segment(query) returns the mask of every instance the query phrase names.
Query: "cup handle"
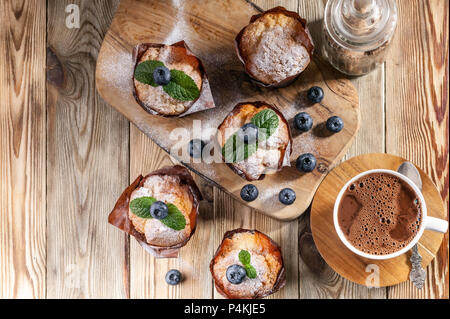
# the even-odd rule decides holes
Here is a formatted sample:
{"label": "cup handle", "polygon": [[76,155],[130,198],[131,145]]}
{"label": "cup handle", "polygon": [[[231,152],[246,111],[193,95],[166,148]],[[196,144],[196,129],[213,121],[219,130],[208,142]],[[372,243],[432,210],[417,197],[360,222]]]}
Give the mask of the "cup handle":
{"label": "cup handle", "polygon": [[448,229],[448,221],[441,219],[428,216],[426,218],[425,230],[430,230],[442,233],[446,233]]}

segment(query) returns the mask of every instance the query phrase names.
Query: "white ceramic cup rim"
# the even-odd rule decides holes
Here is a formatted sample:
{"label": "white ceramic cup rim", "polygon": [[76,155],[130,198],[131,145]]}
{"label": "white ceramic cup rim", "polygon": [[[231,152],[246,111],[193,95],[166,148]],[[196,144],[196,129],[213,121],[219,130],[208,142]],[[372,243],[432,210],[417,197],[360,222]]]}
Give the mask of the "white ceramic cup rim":
{"label": "white ceramic cup rim", "polygon": [[[427,211],[425,200],[420,189],[406,176],[395,171],[386,169],[373,169],[361,173],[355,176],[348,181],[339,192],[334,205],[333,217],[335,229],[340,239],[348,249],[358,255],[369,259],[384,260],[397,257],[409,251],[421,238],[426,227]],[[338,216],[339,205],[344,193],[350,185],[358,179],[373,173],[384,173],[393,175],[405,182],[414,190],[420,202],[421,212],[421,223],[418,231],[410,243],[403,248],[391,254],[377,255],[369,254],[362,251],[353,246],[347,239],[339,225]]]}

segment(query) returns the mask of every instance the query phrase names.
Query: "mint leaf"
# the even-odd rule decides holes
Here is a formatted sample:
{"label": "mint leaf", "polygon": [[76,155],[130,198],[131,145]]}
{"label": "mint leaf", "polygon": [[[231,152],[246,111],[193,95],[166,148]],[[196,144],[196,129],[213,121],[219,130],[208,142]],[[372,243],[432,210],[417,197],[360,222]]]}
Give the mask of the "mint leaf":
{"label": "mint leaf", "polygon": [[246,271],[247,277],[250,277],[248,278],[253,279],[257,277],[257,273],[255,268],[250,264],[251,258],[251,256],[249,252],[245,250],[241,250],[239,253],[238,258],[239,256],[239,261],[243,264]]}
{"label": "mint leaf", "polygon": [[175,205],[169,203],[167,204],[169,211],[168,210],[169,215],[165,218],[161,220],[161,222],[168,227],[178,231],[184,229],[186,226],[186,220],[184,216],[181,212]]}
{"label": "mint leaf", "polygon": [[131,201],[129,206],[132,213],[139,217],[149,219],[147,218],[152,218],[151,214],[150,213],[150,208],[153,203],[156,202],[156,199],[152,197],[140,197]]}
{"label": "mint leaf", "polygon": [[[186,225],[186,220],[184,216],[178,208],[174,205],[170,203],[166,203],[168,210],[168,216],[160,221],[168,227],[178,231],[184,229]],[[129,206],[132,213],[139,217],[147,219],[153,218],[150,213],[150,208],[153,203],[157,201],[154,197],[140,197],[131,201]]]}
{"label": "mint leaf", "polygon": [[276,130],[279,124],[279,118],[275,111],[270,109],[266,109],[259,112],[251,118],[251,123],[255,125],[259,128],[258,133],[258,139],[255,143],[247,144],[237,137],[237,132],[228,138],[222,149],[222,154],[226,163],[237,163],[247,159],[249,157],[255,153],[258,148],[258,141],[263,141],[270,137]]}
{"label": "mint leaf", "polygon": [[255,153],[258,147],[258,143],[247,144],[243,141],[237,137],[237,133],[235,133],[228,138],[222,149],[222,154],[224,158],[226,163],[237,163],[245,160],[249,157],[254,153]]}
{"label": "mint leaf", "polygon": [[[163,86],[163,90],[170,96],[175,99],[182,101],[192,101],[197,99],[200,95],[200,91],[195,82],[192,78],[182,71],[173,69],[170,71],[171,75],[171,79],[168,84]],[[157,88],[158,84],[154,82],[153,73],[157,67],[164,66],[163,62],[155,60],[148,60],[138,64],[135,70],[134,77],[137,81]]]}
{"label": "mint leaf", "polygon": [[239,253],[238,258],[239,256],[239,260],[245,267],[245,265],[249,265],[250,263],[251,256],[249,252],[245,250],[241,250]]}
{"label": "mint leaf", "polygon": [[171,80],[168,85],[163,86],[164,91],[170,96],[175,99],[182,101],[190,101],[194,100],[198,98],[200,94],[200,92],[196,84],[192,78],[182,71],[173,69],[169,72],[171,72]]}
{"label": "mint leaf", "polygon": [[251,118],[251,122],[259,128],[259,133],[258,140],[264,140],[270,137],[275,131],[279,124],[279,119],[275,111],[271,109],[266,109],[259,112]]}
{"label": "mint leaf", "polygon": [[246,270],[247,276],[251,279],[253,279],[257,277],[257,273],[255,268],[249,264],[248,264],[244,266]]}
{"label": "mint leaf", "polygon": [[134,76],[136,80],[142,83],[150,85],[154,87],[155,87],[159,86],[154,82],[153,77],[153,73],[156,67],[163,66],[165,65],[160,61],[154,60],[147,60],[137,65]]}

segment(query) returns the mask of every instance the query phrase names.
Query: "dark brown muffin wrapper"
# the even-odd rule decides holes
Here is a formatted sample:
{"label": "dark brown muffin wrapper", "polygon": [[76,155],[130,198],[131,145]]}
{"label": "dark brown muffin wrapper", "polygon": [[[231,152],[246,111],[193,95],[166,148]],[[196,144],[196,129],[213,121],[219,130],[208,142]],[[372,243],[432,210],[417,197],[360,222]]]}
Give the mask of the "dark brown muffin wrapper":
{"label": "dark brown muffin wrapper", "polygon": [[286,10],[284,7],[278,6],[251,17],[249,24],[242,29],[238,34],[235,39],[235,47],[236,53],[239,59],[243,65],[246,73],[254,83],[262,87],[269,88],[278,88],[285,87],[294,82],[297,78],[303,71],[295,75],[288,77],[281,81],[277,83],[271,84],[267,84],[260,81],[252,76],[247,67],[245,61],[241,55],[240,42],[245,29],[252,23],[256,20],[264,15],[271,13],[280,13],[298,20],[302,25],[305,31],[302,37],[302,43],[308,52],[312,60],[314,49],[314,45],[308,27],[307,29],[306,20],[300,17],[300,15],[296,12]]}
{"label": "dark brown muffin wrapper", "polygon": [[133,50],[132,55],[134,67],[132,80],[133,95],[137,103],[146,111],[151,114],[166,117],[183,117],[193,113],[209,109],[215,108],[215,105],[206,72],[201,60],[196,56],[192,52],[184,41],[180,41],[169,46],[173,46],[182,47],[186,49],[187,54],[196,57],[199,62],[200,68],[202,75],[202,85],[199,96],[187,110],[180,114],[169,115],[160,113],[139,99],[134,82],[134,73],[141,57],[150,48],[161,48],[167,44],[151,43],[144,43],[136,45]]}
{"label": "dark brown muffin wrapper", "polygon": [[286,273],[283,260],[281,253],[281,250],[278,244],[273,241],[270,237],[256,230],[251,230],[241,228],[230,231],[227,231],[224,235],[223,239],[221,243],[217,249],[215,254],[210,264],[210,271],[214,280],[216,290],[224,297],[230,299],[247,299],[236,295],[227,294],[223,286],[216,276],[213,269],[218,255],[222,248],[226,239],[231,238],[236,234],[239,233],[249,232],[253,234],[257,233],[269,239],[272,246],[270,251],[274,251],[276,250],[280,252],[280,259],[281,267],[278,273],[277,278],[273,287],[270,291],[264,294],[259,295],[255,295],[252,299],[260,299],[268,296],[280,290],[286,283]]}
{"label": "dark brown muffin wrapper", "polygon": [[[202,196],[190,173],[185,167],[179,165],[162,168],[151,173],[144,177],[142,175],[138,176],[134,182],[126,188],[119,198],[108,218],[108,222],[134,237],[145,250],[156,257],[161,258],[174,258],[178,257],[179,249],[187,244],[187,243],[195,232],[199,210],[199,204],[202,199]],[[167,175],[174,175],[179,177],[182,184],[188,185],[193,202],[193,210],[190,214],[191,232],[188,238],[174,246],[167,247],[152,245],[146,242],[145,235],[137,231],[129,217],[128,213],[131,193],[139,187],[143,186],[145,180],[149,177],[156,175],[164,176]]]}
{"label": "dark brown muffin wrapper", "polygon": [[[292,148],[293,142],[291,133],[289,125],[286,119],[279,109],[275,106],[262,101],[255,101],[253,102],[244,102],[237,104],[234,108],[224,119],[218,128],[218,132],[220,132],[222,126],[225,122],[228,117],[232,117],[239,113],[241,109],[244,105],[249,104],[253,105],[257,108],[260,108],[266,106],[276,112],[277,114],[287,126],[289,134],[289,142],[283,154],[280,158],[278,168],[279,171],[284,166],[290,166],[290,156],[292,152]],[[222,159],[226,164],[229,167],[238,175],[248,181],[254,181],[255,179],[251,178],[247,173],[241,170],[232,163],[226,163],[222,153]],[[257,179],[260,180],[264,179],[265,175],[264,173]],[[218,141],[220,146],[222,147],[220,141]]]}

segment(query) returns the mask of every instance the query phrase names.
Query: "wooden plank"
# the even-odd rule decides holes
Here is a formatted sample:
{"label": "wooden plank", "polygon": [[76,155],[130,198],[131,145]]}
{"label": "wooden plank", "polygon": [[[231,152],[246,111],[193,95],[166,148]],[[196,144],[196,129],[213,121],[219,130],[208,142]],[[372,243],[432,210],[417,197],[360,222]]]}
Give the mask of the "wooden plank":
{"label": "wooden plank", "polygon": [[[127,121],[99,98],[96,92],[94,76],[96,59],[103,38],[119,1],[72,1],[48,0],[47,24],[50,67],[49,73],[48,100],[47,204],[47,297],[52,298],[122,298],[127,296],[128,267],[125,246],[127,242],[124,234],[107,223],[107,216],[121,192],[128,183],[129,125]],[[80,28],[70,29],[66,27],[66,7],[70,4],[77,4],[80,10]]]}
{"label": "wooden plank", "polygon": [[[447,208],[449,203],[449,141],[448,60],[449,48],[448,37],[449,2],[444,0],[422,1],[417,0],[412,2],[397,1],[399,24],[386,66],[386,121],[387,152],[407,158],[423,169],[431,178],[440,191]],[[388,289],[389,298],[449,298],[448,245],[449,241],[447,232],[437,257],[427,269],[427,279],[425,287],[420,291],[408,282]]]}
{"label": "wooden plank", "polygon": [[46,246],[45,226],[46,222],[46,164],[45,159],[46,147],[45,45],[46,37],[46,23],[45,0],[24,2],[14,1],[0,1],[0,8],[0,104],[0,228],[0,298],[44,298],[46,294],[46,278],[45,274]]}
{"label": "wooden plank", "polygon": [[[240,203],[225,193],[215,188],[214,191],[214,252],[220,244],[225,232],[240,227],[259,230],[269,236],[280,245],[282,252],[287,273],[287,282],[285,287],[275,294],[267,298],[298,298],[298,250],[297,241],[298,221],[286,222],[281,222],[261,214]],[[289,10],[297,11],[297,1],[271,1],[259,0],[253,2],[258,6],[264,9],[268,9],[281,4]],[[215,289],[214,290],[214,298],[222,298]]]}
{"label": "wooden plank", "polygon": [[[166,272],[170,269],[177,268],[177,259],[157,259],[148,254],[131,236],[130,241],[130,298],[163,298],[178,297],[179,293],[179,286],[171,287],[165,283],[164,278]],[[131,123],[130,128],[130,183],[140,174],[145,175],[154,170],[167,165],[172,165],[169,156],[134,126]]]}
{"label": "wooden plank", "polygon": [[[348,281],[337,274],[324,262],[314,245],[310,229],[309,213],[300,219],[299,231],[300,259],[299,263],[300,277],[300,298],[386,298],[386,289],[367,288]],[[344,160],[360,154],[378,152],[384,152],[385,148],[384,139],[384,67],[380,67],[369,74],[358,78],[352,78],[352,82],[358,91],[361,117],[361,127],[353,143]],[[298,13],[307,20],[315,45],[317,54],[321,54],[322,40],[322,18],[326,1],[319,1],[313,2],[305,0],[299,0]]]}
{"label": "wooden plank", "polygon": [[[213,252],[213,215],[212,204],[206,200],[201,202],[197,228],[195,233],[187,245],[181,249],[180,256],[176,259],[161,259],[155,258],[149,254],[132,238],[130,245],[130,298],[212,298],[212,284],[208,268],[208,261],[212,258]],[[146,174],[161,167],[174,164],[169,155],[153,142],[132,124],[130,134],[130,182],[140,174]],[[179,269],[183,275],[183,282],[176,286],[169,286],[165,281],[165,275],[169,269]],[[193,175],[205,198],[210,198],[208,189],[197,176]]]}

